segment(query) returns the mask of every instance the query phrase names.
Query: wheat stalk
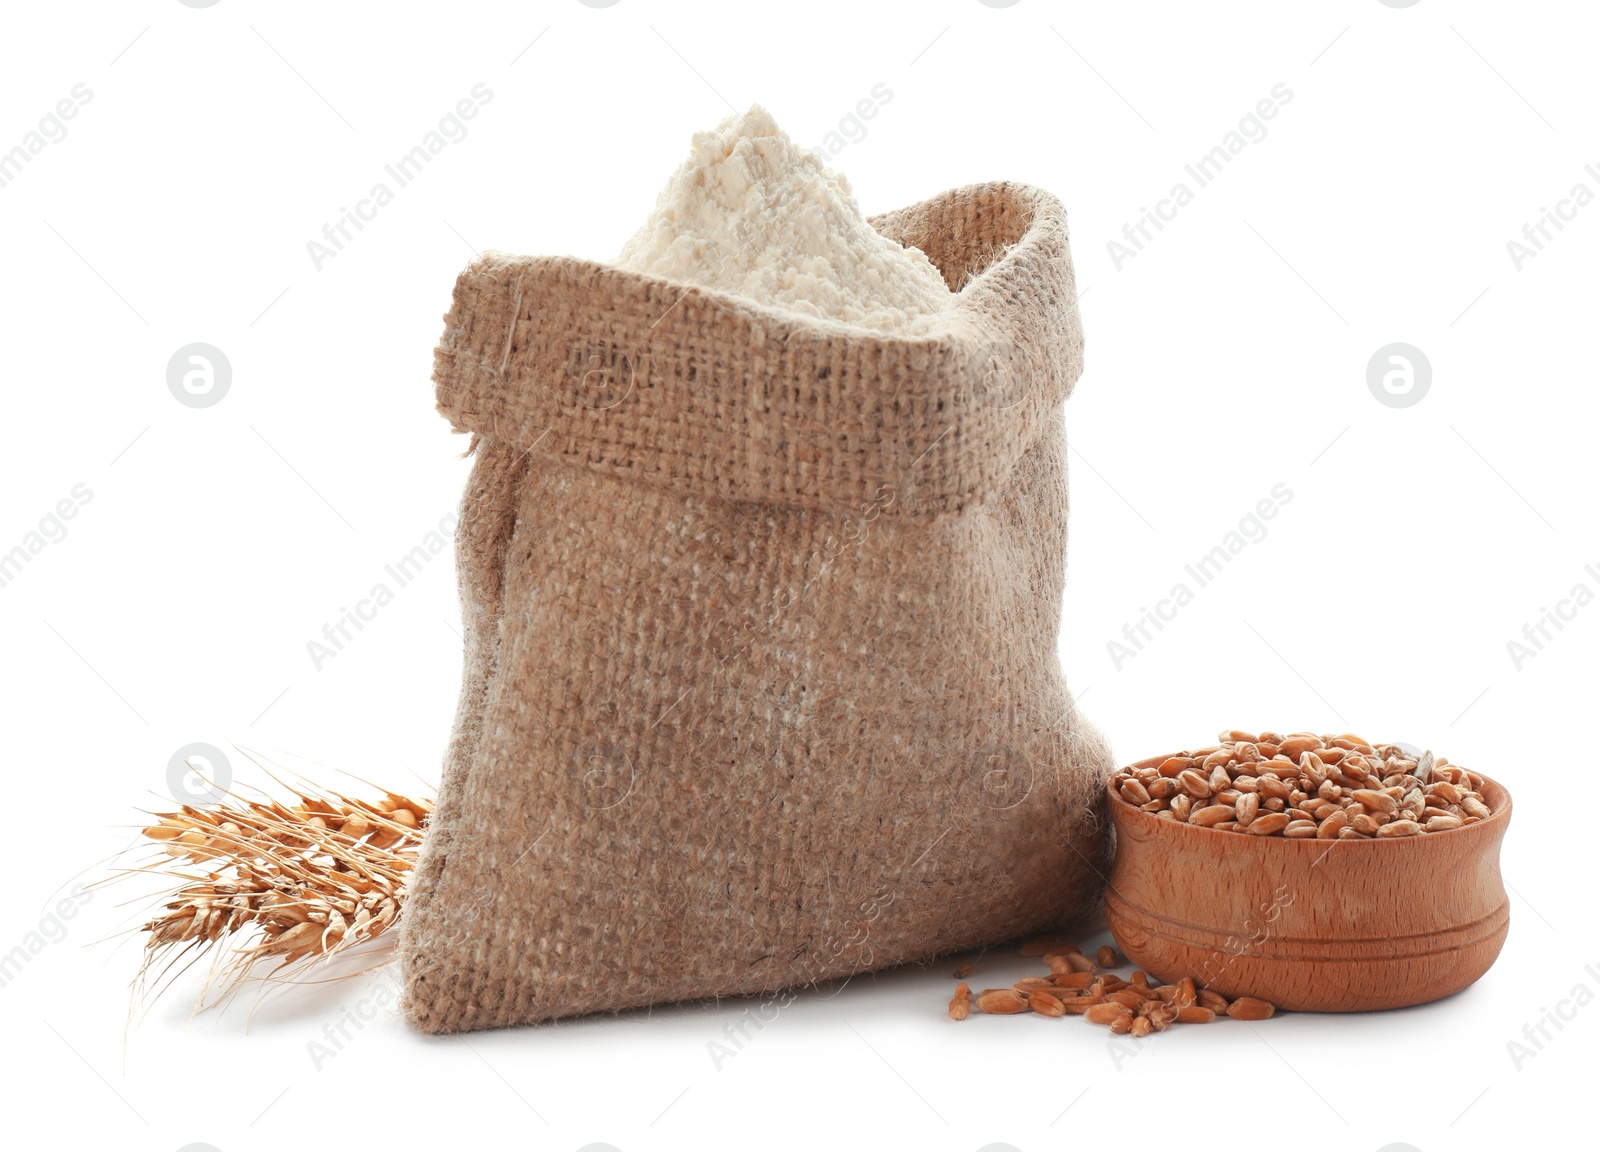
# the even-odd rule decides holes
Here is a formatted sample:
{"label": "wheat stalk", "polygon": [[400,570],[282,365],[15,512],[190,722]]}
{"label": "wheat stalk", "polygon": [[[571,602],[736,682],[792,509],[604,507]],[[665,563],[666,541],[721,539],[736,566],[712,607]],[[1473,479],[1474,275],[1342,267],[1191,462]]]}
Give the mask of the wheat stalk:
{"label": "wheat stalk", "polygon": [[266,962],[268,980],[289,981],[359,946],[388,950],[432,802],[389,792],[382,800],[371,802],[313,788],[294,805],[230,794],[216,807],[184,806],[180,811],[155,813],[142,834],[159,845],[160,856],[133,869],[138,874],[160,876],[177,884],[164,892],[162,909],[144,924],[145,949],[135,986],[147,993],[187,955],[191,962],[209,951],[214,961],[201,996],[216,989],[219,1001],[236,991]]}

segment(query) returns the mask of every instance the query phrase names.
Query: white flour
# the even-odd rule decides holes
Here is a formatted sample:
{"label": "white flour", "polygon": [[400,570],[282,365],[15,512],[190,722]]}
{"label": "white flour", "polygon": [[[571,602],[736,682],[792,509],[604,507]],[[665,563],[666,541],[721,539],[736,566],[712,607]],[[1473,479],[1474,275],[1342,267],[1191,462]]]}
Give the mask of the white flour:
{"label": "white flour", "polygon": [[918,248],[906,248],[875,231],[862,215],[844,177],[825,168],[815,156],[797,146],[758,105],[694,137],[690,157],[671,177],[647,223],[628,241],[616,263],[621,267],[745,296],[761,304],[877,330],[913,333],[927,331],[954,299],[940,273]]}

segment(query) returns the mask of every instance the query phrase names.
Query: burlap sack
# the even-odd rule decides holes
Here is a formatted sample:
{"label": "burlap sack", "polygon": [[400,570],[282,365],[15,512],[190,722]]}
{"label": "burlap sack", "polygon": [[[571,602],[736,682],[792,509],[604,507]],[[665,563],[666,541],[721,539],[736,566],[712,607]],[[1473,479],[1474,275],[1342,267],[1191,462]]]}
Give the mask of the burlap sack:
{"label": "burlap sack", "polygon": [[427,1032],[469,1030],[683,999],[777,990],[1004,940],[1070,919],[1097,900],[1105,841],[1098,803],[1112,761],[1099,735],[1076,714],[1056,655],[1068,515],[1063,405],[1081,369],[1081,338],[1063,209],[1049,194],[1011,183],[961,189],[872,221],[880,231],[924,250],[961,294],[946,331],[934,338],[896,338],[792,316],[723,294],[571,258],[484,255],[460,276],[434,366],[439,408],[477,450],[457,537],[466,640],[464,684],[440,793],[406,906],[400,944],[407,1018]]}

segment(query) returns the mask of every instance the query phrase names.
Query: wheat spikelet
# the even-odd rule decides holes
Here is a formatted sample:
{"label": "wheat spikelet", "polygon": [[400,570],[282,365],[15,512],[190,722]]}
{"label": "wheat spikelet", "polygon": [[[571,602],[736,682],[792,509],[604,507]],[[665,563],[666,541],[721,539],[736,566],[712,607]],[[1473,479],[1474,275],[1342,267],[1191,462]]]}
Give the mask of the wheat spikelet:
{"label": "wheat spikelet", "polygon": [[137,873],[172,878],[177,884],[162,896],[163,908],[143,925],[145,950],[135,987],[148,992],[181,958],[212,952],[213,964],[205,989],[218,991],[220,1000],[234,992],[265,962],[267,980],[291,980],[343,953],[368,944],[376,951],[393,948],[393,932],[432,803],[391,792],[375,803],[312,788],[295,805],[230,795],[219,806],[158,813],[142,834],[158,844],[163,855],[135,869]]}

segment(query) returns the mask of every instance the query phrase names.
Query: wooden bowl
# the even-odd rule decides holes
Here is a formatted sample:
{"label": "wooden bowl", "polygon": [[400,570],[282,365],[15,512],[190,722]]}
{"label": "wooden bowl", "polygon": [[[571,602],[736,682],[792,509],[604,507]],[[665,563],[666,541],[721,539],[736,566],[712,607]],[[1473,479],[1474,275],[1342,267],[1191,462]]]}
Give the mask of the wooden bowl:
{"label": "wooden bowl", "polygon": [[[1483,821],[1452,831],[1389,839],[1309,840],[1259,837],[1160,819],[1128,803],[1107,786],[1117,848],[1106,899],[1106,918],[1118,945],[1132,963],[1168,983],[1186,976],[1227,996],[1252,995],[1291,1010],[1337,1012],[1388,1009],[1425,1003],[1453,994],[1477,980],[1494,962],[1506,937],[1510,910],[1499,872],[1499,850],[1513,807],[1507,789],[1487,778],[1481,793],[1492,814]],[[1135,767],[1156,766],[1168,757],[1155,757]]]}

